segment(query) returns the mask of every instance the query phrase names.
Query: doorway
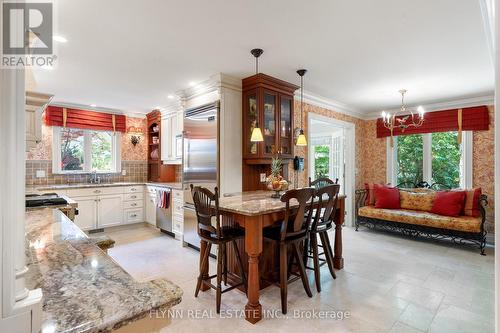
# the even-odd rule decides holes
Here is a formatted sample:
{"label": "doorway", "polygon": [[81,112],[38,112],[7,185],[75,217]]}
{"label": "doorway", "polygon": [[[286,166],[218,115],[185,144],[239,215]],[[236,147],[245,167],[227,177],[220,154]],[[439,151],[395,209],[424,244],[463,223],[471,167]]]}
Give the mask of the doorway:
{"label": "doorway", "polygon": [[327,177],[333,180],[337,179],[340,186],[340,193],[346,195],[346,211],[345,224],[349,226],[353,225],[354,217],[355,167],[354,163],[355,151],[355,127],[353,123],[346,122],[315,114],[309,112],[308,123],[308,140],[309,146],[308,171],[308,175],[313,180],[322,177]]}

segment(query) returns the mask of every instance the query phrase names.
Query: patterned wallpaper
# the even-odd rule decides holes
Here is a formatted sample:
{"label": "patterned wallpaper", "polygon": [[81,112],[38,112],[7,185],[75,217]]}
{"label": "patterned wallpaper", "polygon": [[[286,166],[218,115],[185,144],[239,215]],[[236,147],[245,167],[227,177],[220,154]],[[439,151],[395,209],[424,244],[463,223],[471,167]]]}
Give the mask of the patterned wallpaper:
{"label": "patterned wallpaper", "polygon": [[[356,188],[362,188],[365,182],[386,183],[386,139],[376,137],[376,120],[364,120],[317,106],[304,104],[303,122],[304,130],[308,132],[308,114],[313,113],[355,124],[356,138],[356,149],[355,153],[356,165]],[[494,232],[494,157],[492,153],[494,149],[494,107],[489,105],[490,117],[490,131],[479,131],[474,133],[473,140],[473,186],[482,188],[484,194],[488,195],[488,200],[486,229],[490,232]],[[295,154],[304,158],[305,171],[298,174],[298,187],[307,185],[308,179],[308,162],[307,150],[303,147],[295,147]],[[300,102],[295,100],[295,109],[294,120],[296,128],[300,126]],[[293,165],[289,164],[288,171],[290,180],[294,185],[295,177]]]}
{"label": "patterned wallpaper", "polygon": [[[134,147],[131,143],[131,135],[127,133],[122,133],[122,151],[121,153],[123,161],[147,161],[147,120],[142,118],[126,117],[126,127],[127,129],[132,126],[142,128],[144,133],[141,137],[139,144]],[[53,132],[51,127],[43,125],[42,130],[42,140],[36,147],[31,149],[27,154],[26,160],[52,160],[52,142]]]}

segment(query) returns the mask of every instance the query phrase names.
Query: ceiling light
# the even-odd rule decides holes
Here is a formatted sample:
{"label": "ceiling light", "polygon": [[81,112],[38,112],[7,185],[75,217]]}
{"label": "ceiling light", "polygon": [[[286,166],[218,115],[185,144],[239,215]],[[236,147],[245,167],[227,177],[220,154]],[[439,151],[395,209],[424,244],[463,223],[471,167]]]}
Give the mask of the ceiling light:
{"label": "ceiling light", "polygon": [[299,134],[296,141],[296,145],[299,146],[307,146],[307,140],[302,126],[303,110],[303,90],[304,92],[303,83],[303,77],[307,71],[307,70],[303,69],[299,69],[298,71],[297,69],[297,73],[300,77],[301,83],[301,91],[300,112],[300,122],[301,124]]}
{"label": "ceiling light", "polygon": [[[251,134],[251,138],[250,141],[253,142],[263,142],[264,140],[261,129],[260,129],[257,121],[256,120],[255,126],[252,130]],[[256,64],[256,74],[258,74],[258,58],[262,55],[263,51],[262,49],[253,49],[252,48],[251,53],[255,58]],[[258,115],[258,111],[257,109],[257,113]]]}
{"label": "ceiling light", "polygon": [[191,81],[190,80],[189,85],[191,87],[193,87],[197,84],[195,82]]}
{"label": "ceiling light", "polygon": [[68,40],[64,37],[58,35],[54,35],[53,38],[54,41],[62,43],[67,43]]}
{"label": "ceiling light", "polygon": [[95,104],[90,104],[90,107],[94,108],[98,106]]}
{"label": "ceiling light", "polygon": [[167,98],[170,99],[174,99],[174,95],[168,95]]}

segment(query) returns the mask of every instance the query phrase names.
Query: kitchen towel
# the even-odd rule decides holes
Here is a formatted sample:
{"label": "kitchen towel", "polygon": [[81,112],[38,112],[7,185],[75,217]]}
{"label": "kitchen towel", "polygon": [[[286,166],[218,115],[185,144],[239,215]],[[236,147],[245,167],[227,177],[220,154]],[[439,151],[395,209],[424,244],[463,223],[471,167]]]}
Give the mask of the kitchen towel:
{"label": "kitchen towel", "polygon": [[156,193],[157,197],[157,207],[159,208],[168,209],[170,205],[170,190],[158,189]]}

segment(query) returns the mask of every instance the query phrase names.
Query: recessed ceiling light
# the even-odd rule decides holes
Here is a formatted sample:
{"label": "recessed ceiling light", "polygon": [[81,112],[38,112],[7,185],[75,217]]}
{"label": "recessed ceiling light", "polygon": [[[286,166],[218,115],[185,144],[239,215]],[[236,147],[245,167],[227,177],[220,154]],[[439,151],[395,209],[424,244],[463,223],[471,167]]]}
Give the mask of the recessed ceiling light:
{"label": "recessed ceiling light", "polygon": [[192,81],[190,81],[189,83],[189,87],[190,86],[192,87],[196,85],[196,83]]}
{"label": "recessed ceiling light", "polygon": [[67,43],[68,40],[64,37],[59,35],[54,35],[53,38],[53,40],[61,43]]}
{"label": "recessed ceiling light", "polygon": [[95,104],[90,104],[90,107],[94,108],[98,105]]}
{"label": "recessed ceiling light", "polygon": [[161,110],[161,106],[157,106],[156,105],[155,110]]}
{"label": "recessed ceiling light", "polygon": [[174,99],[174,96],[172,95],[168,95],[167,98],[170,99]]}

